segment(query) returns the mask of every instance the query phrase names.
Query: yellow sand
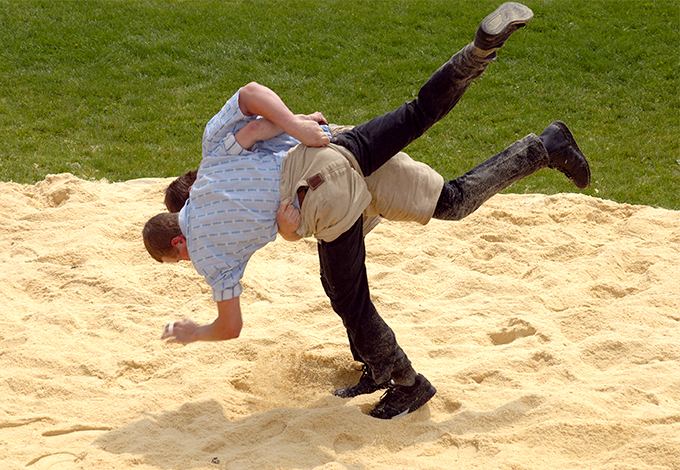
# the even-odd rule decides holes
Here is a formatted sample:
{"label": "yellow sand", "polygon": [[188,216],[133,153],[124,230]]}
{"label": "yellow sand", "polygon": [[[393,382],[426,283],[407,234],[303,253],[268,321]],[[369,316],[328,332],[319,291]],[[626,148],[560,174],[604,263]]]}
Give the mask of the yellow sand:
{"label": "yellow sand", "polygon": [[315,242],[274,242],[256,254],[246,272],[241,300],[245,323],[241,338],[227,342],[169,346],[158,340],[165,323],[188,316],[203,324],[212,321],[216,312],[208,288],[189,263],[172,267],[156,263],[145,252],[139,235],[144,222],[162,209],[162,192],[170,179],[138,180],[124,183],[88,182],[62,173],[31,186],[0,182],[0,405],[0,460],[2,469],[56,470],[79,469],[313,469],[336,470],[409,469],[680,469],[680,212],[620,204],[582,195],[498,195],[463,222],[416,224],[382,223],[367,238],[369,275],[374,301],[416,367],[439,389],[437,395],[422,410],[390,422],[373,419],[366,415],[381,393],[345,400],[331,396],[331,390],[357,380],[342,324],[332,311],[320,285]]}

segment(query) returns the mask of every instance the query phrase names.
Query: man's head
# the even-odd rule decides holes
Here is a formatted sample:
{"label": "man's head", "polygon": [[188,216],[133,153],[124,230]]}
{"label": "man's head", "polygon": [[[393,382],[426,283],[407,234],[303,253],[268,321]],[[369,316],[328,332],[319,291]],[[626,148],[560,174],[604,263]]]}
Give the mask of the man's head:
{"label": "man's head", "polygon": [[183,236],[179,225],[177,213],[160,213],[149,220],[145,225],[143,229],[143,237],[145,246],[150,255],[156,260],[160,262],[177,262],[181,260],[190,260],[187,249],[186,238]]}
{"label": "man's head", "polygon": [[189,196],[189,192],[196,179],[197,171],[191,171],[175,179],[166,189],[164,202],[169,212],[179,212],[184,206]]}

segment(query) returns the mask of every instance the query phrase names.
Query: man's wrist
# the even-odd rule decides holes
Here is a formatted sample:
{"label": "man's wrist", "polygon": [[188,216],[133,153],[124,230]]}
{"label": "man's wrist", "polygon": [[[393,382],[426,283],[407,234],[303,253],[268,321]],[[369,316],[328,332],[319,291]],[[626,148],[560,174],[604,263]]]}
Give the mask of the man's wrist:
{"label": "man's wrist", "polygon": [[297,231],[289,232],[287,232],[279,231],[279,234],[287,241],[296,241],[301,239],[302,237]]}

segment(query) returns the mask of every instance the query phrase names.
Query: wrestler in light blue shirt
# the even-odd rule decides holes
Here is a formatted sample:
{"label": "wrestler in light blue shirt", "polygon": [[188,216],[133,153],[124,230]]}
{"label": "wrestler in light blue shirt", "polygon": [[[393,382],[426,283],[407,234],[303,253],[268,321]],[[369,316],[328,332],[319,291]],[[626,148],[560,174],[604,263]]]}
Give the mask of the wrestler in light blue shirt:
{"label": "wrestler in light blue shirt", "polygon": [[[220,111],[207,123],[203,137],[202,160],[189,199],[179,214],[180,228],[187,241],[188,253],[197,272],[203,275],[212,289],[214,301],[221,301],[239,296],[243,290],[240,284],[248,261],[254,252],[275,239],[277,232],[276,214],[280,204],[279,186],[282,162],[289,150],[300,141],[285,133],[270,139],[255,143],[250,150],[243,149],[236,141],[235,134],[249,122],[260,117],[244,115],[239,106],[239,89],[226,103]],[[330,135],[328,128],[324,126],[326,132]]]}

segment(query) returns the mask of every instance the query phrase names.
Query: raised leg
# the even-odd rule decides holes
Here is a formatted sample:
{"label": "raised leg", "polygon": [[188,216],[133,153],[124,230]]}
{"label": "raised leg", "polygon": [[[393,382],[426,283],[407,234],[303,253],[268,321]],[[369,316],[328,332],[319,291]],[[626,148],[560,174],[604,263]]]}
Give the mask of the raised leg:
{"label": "raised leg", "polygon": [[492,60],[485,58],[481,58],[473,53],[474,47],[471,43],[455,55],[434,73],[420,90],[416,99],[406,103],[394,110],[373,119],[335,137],[332,141],[349,149],[360,164],[364,176],[368,176],[393,156],[417,138],[438,121],[448,114],[462,96],[474,79],[481,75]]}
{"label": "raised leg", "polygon": [[549,165],[548,153],[541,141],[535,134],[530,134],[456,179],[445,183],[434,213],[433,218],[445,220],[460,220],[473,212],[490,198],[519,180]]}
{"label": "raised leg", "polygon": [[417,98],[392,111],[371,120],[335,137],[332,141],[350,150],[360,164],[364,176],[368,176],[394,155],[420,136],[433,125],[448,114],[457,103],[474,79],[481,75],[496,57],[495,51],[501,47],[511,34],[531,20],[533,13],[528,7],[514,2],[506,2],[485,18],[479,26],[474,42],[466,46],[435,72],[419,91]]}

